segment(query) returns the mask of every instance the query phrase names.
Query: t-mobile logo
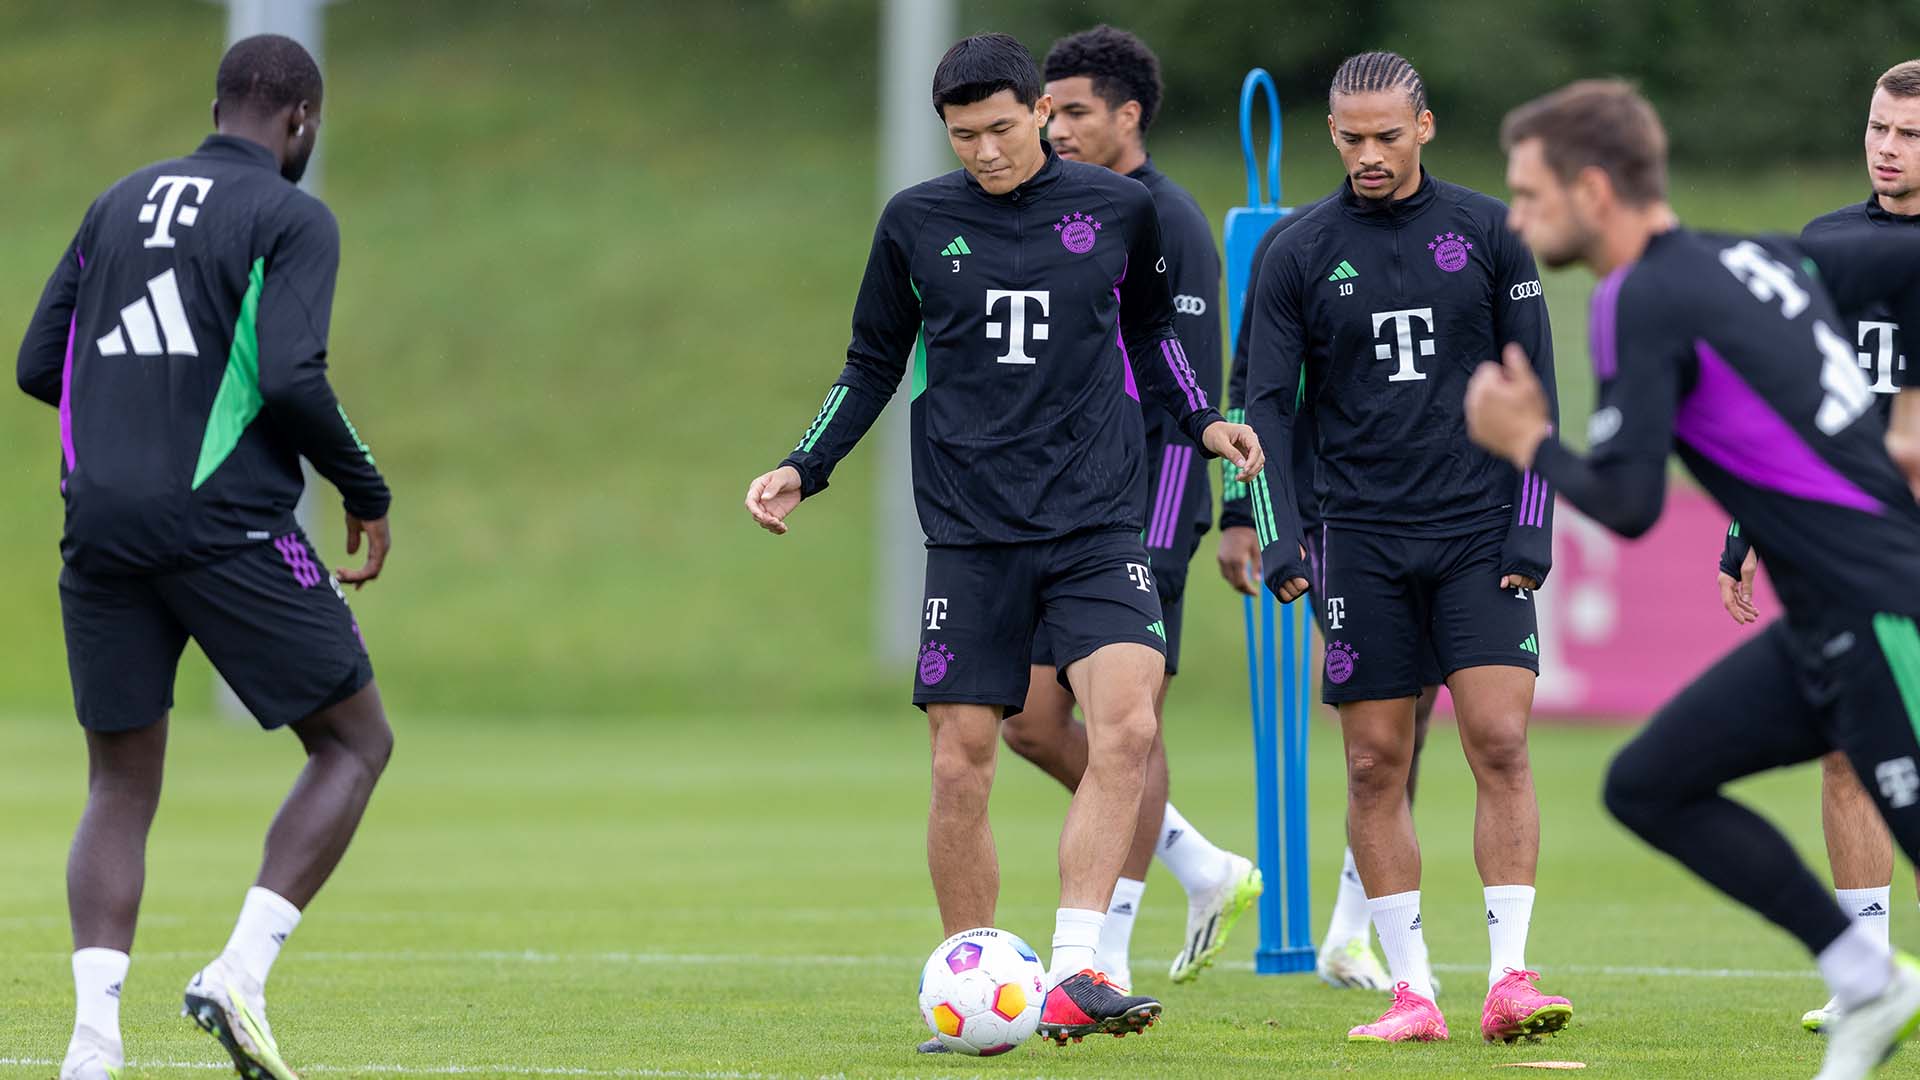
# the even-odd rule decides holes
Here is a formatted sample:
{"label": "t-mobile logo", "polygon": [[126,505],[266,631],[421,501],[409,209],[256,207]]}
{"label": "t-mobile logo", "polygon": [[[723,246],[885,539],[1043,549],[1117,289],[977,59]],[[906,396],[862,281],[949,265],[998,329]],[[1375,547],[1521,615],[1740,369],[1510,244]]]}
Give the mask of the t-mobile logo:
{"label": "t-mobile logo", "polygon": [[1436,350],[1436,342],[1431,336],[1418,339],[1417,352],[1413,321],[1420,320],[1430,336],[1433,332],[1433,308],[1427,308],[1371,313],[1374,337],[1380,338],[1383,326],[1390,320],[1393,324],[1393,342],[1377,341],[1375,347],[1376,359],[1397,361],[1397,368],[1387,381],[1421,381],[1428,377],[1416,368],[1416,357],[1432,357]]}
{"label": "t-mobile logo", "polygon": [[[155,231],[142,243],[145,248],[172,248],[177,244],[170,230],[175,223],[183,227],[193,227],[197,221],[199,204],[203,203],[213,183],[211,178],[183,176],[160,176],[154,182],[139,212],[138,219],[141,224],[152,224]],[[181,205],[183,195],[191,191],[191,205]]]}
{"label": "t-mobile logo", "polygon": [[1327,601],[1327,612],[1328,628],[1333,630],[1342,629],[1344,625],[1345,602],[1343,597],[1330,597]]}
{"label": "t-mobile logo", "polygon": [[997,358],[997,362],[1005,364],[1032,365],[1037,361],[1025,352],[1028,336],[1035,342],[1048,340],[1048,324],[1037,320],[1029,326],[1027,319],[1027,301],[1037,299],[1042,319],[1050,315],[1050,291],[988,290],[986,296],[986,314],[993,317],[995,307],[1003,300],[1007,300],[1010,313],[1011,332],[1007,328],[1007,322],[993,320],[986,323],[986,336],[991,340],[1007,340],[1007,351]]}
{"label": "t-mobile logo", "polygon": [[1895,333],[1898,329],[1897,323],[1863,320],[1858,323],[1858,345],[1863,351],[1858,354],[1860,365],[1872,377],[1871,389],[1878,394],[1893,394],[1899,390],[1894,381],[1895,372],[1906,368],[1906,357],[1896,355]]}
{"label": "t-mobile logo", "polygon": [[1875,774],[1880,792],[1891,808],[1902,809],[1913,805],[1920,800],[1920,772],[1911,756],[1880,762],[1876,767]]}
{"label": "t-mobile logo", "polygon": [[1126,567],[1127,575],[1139,591],[1150,591],[1151,583],[1147,566],[1141,564],[1127,563]]}
{"label": "t-mobile logo", "polygon": [[938,630],[942,628],[942,622],[947,612],[949,603],[948,598],[929,598],[925,603],[925,627],[929,630]]}

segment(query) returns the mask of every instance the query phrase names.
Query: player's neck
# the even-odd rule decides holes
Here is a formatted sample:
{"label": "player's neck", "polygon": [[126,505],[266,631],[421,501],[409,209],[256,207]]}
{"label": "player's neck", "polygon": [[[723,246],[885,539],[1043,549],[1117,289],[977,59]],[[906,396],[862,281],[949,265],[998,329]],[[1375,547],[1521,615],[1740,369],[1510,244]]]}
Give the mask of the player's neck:
{"label": "player's neck", "polygon": [[1888,213],[1899,216],[1913,216],[1920,215],[1920,188],[1896,198],[1877,193],[1874,197],[1879,206]]}
{"label": "player's neck", "polygon": [[274,125],[270,123],[264,124],[249,123],[245,120],[223,119],[216,128],[217,134],[234,138],[242,139],[260,146],[274,156],[277,163],[284,164],[272,141],[274,133]]}
{"label": "player's neck", "polygon": [[1666,202],[1658,202],[1643,208],[1622,210],[1619,221],[1601,233],[1598,244],[1586,261],[1597,275],[1603,277],[1619,268],[1639,260],[1654,237],[1678,227],[1680,219]]}
{"label": "player's neck", "polygon": [[1124,176],[1129,176],[1146,165],[1149,159],[1143,145],[1136,142],[1122,151],[1110,167],[1114,171]]}

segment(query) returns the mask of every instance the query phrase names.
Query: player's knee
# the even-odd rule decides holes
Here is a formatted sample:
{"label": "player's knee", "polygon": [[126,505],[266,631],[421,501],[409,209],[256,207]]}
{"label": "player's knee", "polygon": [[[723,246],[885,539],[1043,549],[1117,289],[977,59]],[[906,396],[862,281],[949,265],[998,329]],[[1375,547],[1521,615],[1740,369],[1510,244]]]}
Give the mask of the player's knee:
{"label": "player's knee", "polygon": [[382,715],[376,723],[366,724],[364,730],[356,732],[351,742],[352,751],[372,780],[378,780],[391,760],[394,744],[394,735],[390,725]]}
{"label": "player's knee", "polygon": [[1611,815],[1634,832],[1644,835],[1661,821],[1668,820],[1668,802],[1658,768],[1649,768],[1631,744],[1615,757],[1608,769],[1603,788],[1603,802]]}
{"label": "player's knee", "polygon": [[1510,730],[1503,730],[1490,737],[1475,738],[1473,745],[1472,757],[1475,774],[1485,783],[1513,783],[1523,781],[1530,773],[1530,758],[1523,725],[1516,725]]}
{"label": "player's knee", "polygon": [[985,792],[990,786],[994,760],[994,737],[990,729],[983,738],[977,733],[949,729],[941,732],[934,745],[932,759],[932,779],[936,796],[944,798],[964,797],[971,792]]}
{"label": "player's knee", "polygon": [[1099,744],[1109,753],[1119,755],[1130,761],[1144,761],[1150,755],[1158,730],[1158,720],[1149,701],[1125,709],[1112,711],[1100,721]]}
{"label": "player's knee", "polygon": [[1057,755],[1060,741],[1064,736],[1058,725],[1048,722],[1042,717],[1024,712],[1003,722],[1002,737],[1008,748],[1025,760],[1044,767]]}
{"label": "player's knee", "polygon": [[1348,754],[1348,780],[1349,792],[1354,798],[1366,801],[1400,797],[1404,790],[1408,773],[1408,760],[1400,755],[1377,748],[1354,747]]}

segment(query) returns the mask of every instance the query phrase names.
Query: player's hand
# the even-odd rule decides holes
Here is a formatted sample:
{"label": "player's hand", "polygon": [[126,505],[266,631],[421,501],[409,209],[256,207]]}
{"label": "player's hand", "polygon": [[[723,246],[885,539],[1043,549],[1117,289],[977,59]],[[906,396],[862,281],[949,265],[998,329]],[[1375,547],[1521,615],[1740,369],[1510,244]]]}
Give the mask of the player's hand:
{"label": "player's hand", "polygon": [[1264,467],[1264,451],[1254,430],[1249,425],[1218,421],[1206,427],[1203,433],[1203,443],[1208,450],[1230,461],[1240,469],[1237,479],[1241,482],[1249,482]]}
{"label": "player's hand", "polygon": [[1545,394],[1525,352],[1517,343],[1508,343],[1503,353],[1504,363],[1483,362],[1470,379],[1465,401],[1468,432],[1473,442],[1522,469],[1531,469],[1538,446],[1552,433]]}
{"label": "player's hand", "polygon": [[[1284,603],[1290,603],[1307,593],[1311,585],[1306,578],[1294,577],[1283,582],[1277,592],[1278,598]],[[1299,549],[1302,562],[1306,562],[1306,554],[1303,547]]]}
{"label": "player's hand", "polygon": [[797,470],[790,466],[782,466],[756,478],[750,485],[745,500],[745,507],[758,525],[777,535],[785,535],[789,529],[784,520],[802,500],[802,482]]}
{"label": "player's hand", "polygon": [[343,568],[336,571],[336,578],[339,582],[351,585],[357,590],[380,575],[391,546],[390,528],[387,517],[364,521],[349,513],[345,515],[346,531],[346,550],[349,556],[358,555],[363,534],[367,542],[367,555],[364,564],[358,568]]}
{"label": "player's hand", "polygon": [[1514,589],[1537,590],[1540,584],[1536,579],[1520,574],[1508,574],[1501,578],[1500,589],[1505,590]]}
{"label": "player's hand", "polygon": [[1890,429],[1886,437],[1886,445],[1889,455],[1905,476],[1917,500],[1920,500],[1920,439],[1898,430]]}
{"label": "player's hand", "polygon": [[1257,595],[1262,580],[1261,565],[1261,551],[1254,528],[1243,526],[1235,526],[1222,529],[1217,556],[1219,568],[1223,578],[1237,591],[1249,596]]}
{"label": "player's hand", "polygon": [[1742,563],[1740,579],[1736,580],[1723,571],[1717,574],[1722,605],[1737,624],[1745,625],[1759,620],[1759,613],[1753,599],[1753,585],[1757,564],[1757,553],[1750,549]]}

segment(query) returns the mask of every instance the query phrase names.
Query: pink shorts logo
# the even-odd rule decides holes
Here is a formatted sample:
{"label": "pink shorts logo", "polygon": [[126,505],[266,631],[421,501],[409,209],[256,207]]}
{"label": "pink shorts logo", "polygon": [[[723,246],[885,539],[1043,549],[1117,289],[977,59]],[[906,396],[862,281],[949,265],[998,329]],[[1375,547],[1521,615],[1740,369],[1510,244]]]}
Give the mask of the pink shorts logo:
{"label": "pink shorts logo", "polygon": [[1097,241],[1098,232],[1104,226],[1090,215],[1076,212],[1065,216],[1052,227],[1060,234],[1063,247],[1075,254],[1085,254],[1093,249]]}
{"label": "pink shorts logo", "polygon": [[1328,645],[1326,652],[1325,669],[1327,679],[1336,685],[1345,684],[1352,676],[1359,655],[1348,644],[1336,640]]}
{"label": "pink shorts logo", "polygon": [[918,676],[923,685],[931,687],[942,682],[948,673],[950,663],[954,658],[952,651],[936,641],[929,641],[922,649],[918,662]]}
{"label": "pink shorts logo", "polygon": [[1449,273],[1457,272],[1465,268],[1469,261],[1468,253],[1473,249],[1472,243],[1462,236],[1449,232],[1435,237],[1427,246],[1433,253],[1435,263],[1442,270]]}

